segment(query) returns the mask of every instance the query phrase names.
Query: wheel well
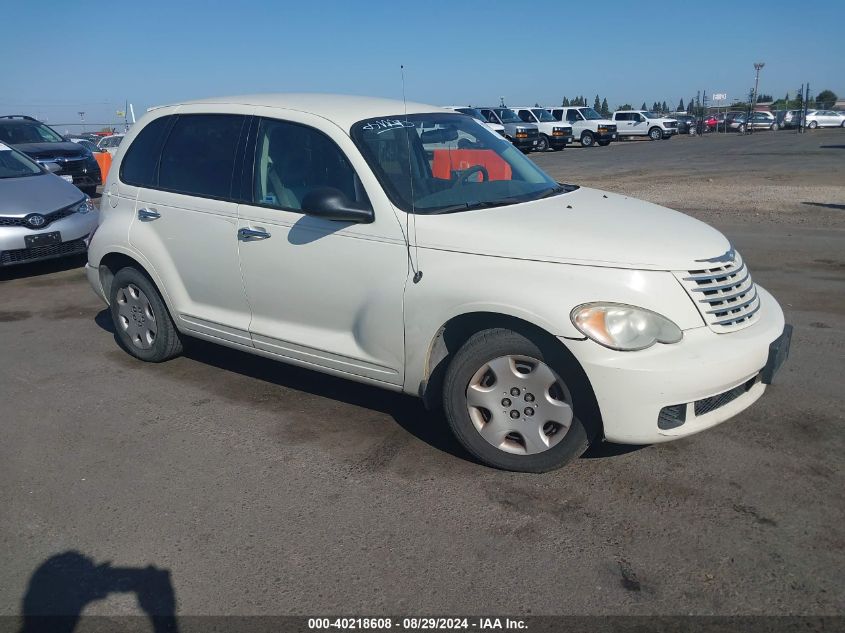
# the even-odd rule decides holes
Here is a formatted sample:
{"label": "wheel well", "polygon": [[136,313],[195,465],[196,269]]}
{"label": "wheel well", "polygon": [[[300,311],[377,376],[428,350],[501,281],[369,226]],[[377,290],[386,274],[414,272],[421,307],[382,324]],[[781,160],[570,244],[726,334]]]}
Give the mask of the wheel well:
{"label": "wheel well", "polygon": [[571,386],[583,395],[582,407],[579,416],[588,417],[598,425],[602,424],[599,408],[590,382],[579,362],[564,344],[556,337],[537,325],[516,317],[497,313],[475,312],[455,316],[440,328],[431,343],[426,361],[426,379],[420,391],[427,409],[439,409],[444,377],[452,357],[469,338],[479,331],[495,328],[505,328],[517,332],[545,349],[551,349],[560,363],[565,363],[576,377],[576,384]]}
{"label": "wheel well", "polygon": [[110,297],[111,289],[111,284],[116,273],[121,269],[130,266],[136,268],[149,276],[144,268],[138,261],[127,255],[120,253],[109,253],[101,258],[99,268],[99,272],[104,294],[107,299]]}

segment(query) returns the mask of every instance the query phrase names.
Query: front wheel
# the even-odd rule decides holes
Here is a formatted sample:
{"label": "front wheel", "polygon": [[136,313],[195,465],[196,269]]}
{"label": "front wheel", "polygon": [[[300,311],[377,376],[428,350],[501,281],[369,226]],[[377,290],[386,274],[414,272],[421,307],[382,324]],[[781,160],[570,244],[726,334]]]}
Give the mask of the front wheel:
{"label": "front wheel", "polygon": [[540,344],[512,330],[497,328],[482,331],[472,336],[457,352],[446,373],[443,391],[443,404],[449,426],[460,443],[473,455],[487,465],[507,470],[529,472],[543,472],[559,468],[581,455],[598,436],[595,424],[586,423],[580,415],[582,407],[590,420],[592,407],[581,391],[583,381],[552,347],[552,343]]}
{"label": "front wheel", "polygon": [[815,129],[818,127],[818,123],[815,121],[811,121],[808,125],[807,127],[810,129]]}
{"label": "front wheel", "polygon": [[661,129],[657,127],[652,127],[649,131],[648,135],[652,141],[660,140],[662,138],[663,134]]}
{"label": "front wheel", "polygon": [[580,138],[580,142],[582,146],[586,147],[590,147],[594,145],[595,140],[593,135],[590,131],[585,131]]}
{"label": "front wheel", "polygon": [[607,146],[609,145],[611,141],[609,140],[599,140],[597,142],[599,146]]}
{"label": "front wheel", "polygon": [[548,150],[550,145],[549,139],[546,135],[540,134],[538,138],[537,144],[535,147],[535,151],[540,152],[544,152]]}
{"label": "front wheel", "polygon": [[142,272],[132,267],[127,267],[118,271],[112,280],[110,298],[110,309],[115,331],[115,336],[120,346],[131,355],[148,362],[161,362],[174,357],[182,351],[181,339],[162,298],[152,281]]}

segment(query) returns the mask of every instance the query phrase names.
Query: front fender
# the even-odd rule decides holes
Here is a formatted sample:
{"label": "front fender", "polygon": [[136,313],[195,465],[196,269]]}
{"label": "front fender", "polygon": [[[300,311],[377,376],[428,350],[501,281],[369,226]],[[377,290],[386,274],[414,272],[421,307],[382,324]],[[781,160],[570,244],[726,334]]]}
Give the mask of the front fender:
{"label": "front fender", "polygon": [[455,317],[469,313],[490,313],[519,318],[557,337],[584,339],[583,335],[571,324],[570,313],[575,306],[594,301],[606,301],[631,304],[663,314],[684,330],[703,326],[702,317],[671,272],[635,270],[531,261],[427,249],[420,249],[420,268],[424,274],[418,284],[409,283],[405,292],[406,392],[417,394],[426,378],[429,351],[441,327]]}

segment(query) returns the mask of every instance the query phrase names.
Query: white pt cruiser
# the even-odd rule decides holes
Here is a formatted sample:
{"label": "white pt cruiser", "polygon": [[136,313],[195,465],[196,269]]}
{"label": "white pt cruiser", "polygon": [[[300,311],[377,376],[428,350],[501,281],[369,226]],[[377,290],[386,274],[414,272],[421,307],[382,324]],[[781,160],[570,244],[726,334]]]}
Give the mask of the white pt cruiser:
{"label": "white pt cruiser", "polygon": [[791,331],[775,298],[754,283],[739,254],[719,232],[681,213],[620,195],[555,182],[508,142],[467,116],[426,105],[357,97],[317,95],[261,95],[200,101],[151,109],[128,135],[118,151],[104,191],[100,223],[90,244],[87,274],[93,288],[109,305],[120,345],[138,359],[159,363],[180,353],[183,336],[196,337],[319,371],[422,397],[430,408],[441,410],[460,443],[480,461],[504,469],[538,472],[560,467],[600,440],[641,444],[678,439],[721,423],[757,401],[788,353]]}

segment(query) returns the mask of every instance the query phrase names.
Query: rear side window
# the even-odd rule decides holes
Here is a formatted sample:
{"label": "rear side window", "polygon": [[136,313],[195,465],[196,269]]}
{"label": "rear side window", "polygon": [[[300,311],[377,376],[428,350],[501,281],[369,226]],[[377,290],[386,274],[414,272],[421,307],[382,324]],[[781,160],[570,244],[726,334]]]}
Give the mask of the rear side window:
{"label": "rear side window", "polygon": [[159,188],[179,193],[215,198],[230,198],[236,151],[240,136],[246,117],[238,115],[192,114],[178,116],[166,141],[161,154],[158,183]]}
{"label": "rear side window", "polygon": [[156,169],[165,132],[173,116],[166,116],[157,119],[148,124],[136,137],[129,148],[122,162],[120,176],[121,180],[128,184],[143,187],[154,187],[156,183]]}

